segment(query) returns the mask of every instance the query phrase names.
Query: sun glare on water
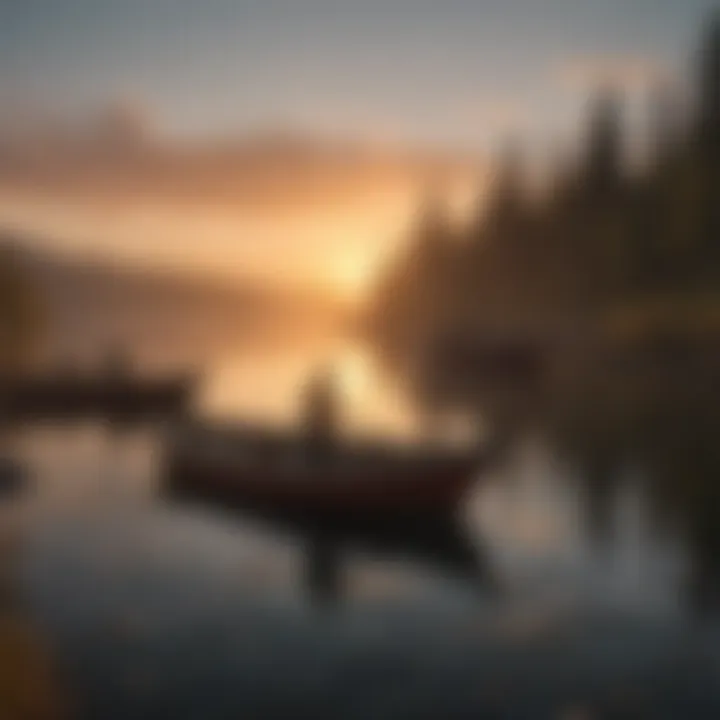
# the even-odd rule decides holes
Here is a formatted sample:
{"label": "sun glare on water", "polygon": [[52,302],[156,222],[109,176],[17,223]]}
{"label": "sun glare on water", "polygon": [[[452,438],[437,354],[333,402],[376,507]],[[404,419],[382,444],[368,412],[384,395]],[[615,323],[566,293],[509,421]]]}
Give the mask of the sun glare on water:
{"label": "sun glare on water", "polygon": [[372,391],[374,370],[370,359],[367,354],[356,348],[351,347],[343,352],[337,362],[337,376],[340,389],[348,402],[360,403]]}

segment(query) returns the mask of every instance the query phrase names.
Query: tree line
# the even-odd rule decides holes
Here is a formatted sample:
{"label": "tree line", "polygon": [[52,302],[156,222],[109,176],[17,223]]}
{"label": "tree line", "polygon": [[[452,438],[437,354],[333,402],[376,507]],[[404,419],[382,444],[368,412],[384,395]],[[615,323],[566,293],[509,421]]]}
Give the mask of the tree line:
{"label": "tree line", "polygon": [[378,283],[366,318],[368,332],[384,360],[407,373],[422,362],[423,355],[453,333],[478,342],[511,336],[545,340],[556,335],[589,331],[599,318],[638,319],[641,326],[659,318],[681,324],[720,326],[720,45],[720,15],[708,23],[697,63],[694,107],[684,119],[672,93],[661,87],[654,93],[648,146],[653,148],[640,169],[627,161],[622,95],[614,88],[602,88],[591,104],[584,143],[578,162],[552,168],[541,197],[529,192],[520,150],[511,143],[498,161],[491,197],[477,220],[458,230],[449,222],[441,203],[432,198],[423,207],[407,247],[385,270]]}

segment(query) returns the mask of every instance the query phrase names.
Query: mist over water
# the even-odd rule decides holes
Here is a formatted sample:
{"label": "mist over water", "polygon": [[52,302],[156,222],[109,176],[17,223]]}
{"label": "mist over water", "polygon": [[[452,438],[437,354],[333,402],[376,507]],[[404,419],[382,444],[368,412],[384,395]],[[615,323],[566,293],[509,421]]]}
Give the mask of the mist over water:
{"label": "mist over water", "polygon": [[[600,542],[589,527],[586,500],[574,468],[540,440],[526,437],[492,473],[482,475],[461,511],[468,535],[487,555],[504,588],[501,602],[475,590],[467,580],[419,561],[373,555],[360,547],[346,553],[343,565],[343,603],[331,614],[315,609],[302,582],[304,547],[296,538],[232,514],[164,505],[156,495],[160,436],[156,429],[119,430],[107,424],[37,427],[16,435],[17,450],[33,465],[33,489],[23,501],[26,517],[20,556],[20,595],[64,657],[66,672],[81,689],[90,710],[109,718],[173,707],[180,717],[193,717],[199,710],[220,718],[225,707],[252,714],[284,713],[288,706],[268,698],[267,688],[281,682],[291,698],[342,713],[352,698],[358,712],[392,712],[392,697],[420,710],[417,682],[433,682],[439,694],[455,693],[460,704],[482,676],[483,694],[495,685],[524,688],[519,705],[565,707],[582,673],[575,654],[583,655],[600,683],[639,682],[658,654],[675,658],[687,618],[679,589],[687,564],[681,539],[659,535],[651,526],[640,481],[629,468],[612,503],[610,528]],[[217,376],[208,378],[203,401],[206,413],[290,424],[295,412],[292,389],[327,351],[300,350],[218,363]],[[354,430],[368,432],[373,416],[389,423],[387,410],[363,406]],[[539,696],[528,678],[547,664],[546,688]],[[363,378],[363,398],[369,399],[370,376]],[[382,678],[399,673],[391,686]],[[528,651],[535,659],[518,662]]]}
{"label": "mist over water", "polygon": [[[488,549],[504,584],[519,596],[562,596],[586,603],[626,603],[645,610],[672,609],[679,602],[677,585],[684,564],[681,537],[658,534],[652,525],[640,475],[634,468],[622,468],[611,504],[607,535],[598,540],[589,524],[586,491],[578,475],[584,472],[540,438],[529,436],[515,443],[511,454],[489,472],[481,474],[461,513],[474,542]],[[15,451],[30,464],[33,479],[31,491],[20,503],[31,516],[29,537],[49,538],[57,531],[65,538],[65,552],[96,545],[89,537],[102,538],[107,531],[121,547],[124,533],[130,549],[143,541],[121,519],[136,518],[146,530],[158,525],[145,540],[151,545],[157,533],[183,539],[176,551],[178,562],[191,562],[186,554],[189,546],[198,545],[189,557],[198,562],[199,547],[227,541],[222,557],[236,555],[248,563],[251,589],[262,587],[252,569],[261,566],[273,585],[283,575],[294,539],[269,540],[270,549],[251,540],[250,522],[226,514],[168,509],[156,495],[161,459],[161,429],[120,429],[99,422],[73,425],[45,425],[13,433]],[[322,362],[335,361],[346,405],[343,431],[347,437],[394,435],[399,440],[423,442],[422,425],[409,401],[401,402],[402,393],[376,372],[371,355],[355,342],[330,340],[324,345],[291,346],[285,351],[265,351],[222,358],[205,377],[198,408],[205,416],[293,427],[299,422],[298,394],[309,374]],[[360,595],[389,592],[411,599],[418,588],[417,577],[436,587],[449,584],[412,561],[400,572],[398,562],[366,557],[351,574],[350,584]],[[30,543],[34,553],[59,552],[56,543]],[[279,583],[287,588],[298,584],[291,572]],[[449,586],[462,593],[462,582],[450,582]],[[243,577],[243,560],[239,561],[237,580]],[[173,555],[172,542],[163,551]],[[267,540],[273,533],[260,532]]]}

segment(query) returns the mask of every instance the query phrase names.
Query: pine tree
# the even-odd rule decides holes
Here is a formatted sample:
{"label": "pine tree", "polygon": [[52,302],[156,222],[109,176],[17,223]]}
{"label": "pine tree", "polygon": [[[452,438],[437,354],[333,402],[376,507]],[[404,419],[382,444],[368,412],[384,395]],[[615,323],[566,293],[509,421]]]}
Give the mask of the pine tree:
{"label": "pine tree", "polygon": [[604,90],[595,99],[591,112],[586,154],[586,178],[587,188],[593,200],[601,200],[616,193],[622,179],[623,151],[623,135],[621,99],[616,91]]}
{"label": "pine tree", "polygon": [[702,142],[706,150],[717,153],[720,149],[720,12],[716,12],[710,20],[700,54],[699,103],[699,131]]}

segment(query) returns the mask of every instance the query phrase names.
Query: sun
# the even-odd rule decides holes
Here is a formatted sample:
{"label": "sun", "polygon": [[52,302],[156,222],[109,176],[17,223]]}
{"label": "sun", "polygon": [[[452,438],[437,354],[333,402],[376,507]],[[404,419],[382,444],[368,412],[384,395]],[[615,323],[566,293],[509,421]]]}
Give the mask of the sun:
{"label": "sun", "polygon": [[371,290],[373,282],[377,272],[377,263],[370,253],[353,250],[348,250],[333,260],[331,271],[332,283],[345,298],[354,302],[360,302],[366,299]]}

